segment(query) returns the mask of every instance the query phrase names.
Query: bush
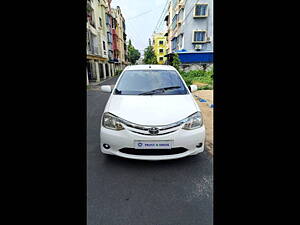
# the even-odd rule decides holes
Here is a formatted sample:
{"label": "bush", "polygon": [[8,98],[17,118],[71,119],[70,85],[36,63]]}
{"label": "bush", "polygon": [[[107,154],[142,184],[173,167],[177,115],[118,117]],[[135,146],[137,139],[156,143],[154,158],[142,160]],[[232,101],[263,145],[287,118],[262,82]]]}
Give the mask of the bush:
{"label": "bush", "polygon": [[185,76],[185,78],[183,75],[183,78],[187,86],[192,85],[193,80],[191,79],[193,78],[189,77]]}
{"label": "bush", "polygon": [[178,70],[179,72],[181,63],[179,57],[177,53],[175,53],[173,57],[173,59],[171,63],[171,67],[172,66]]}
{"label": "bush", "polygon": [[213,71],[212,69],[207,71],[201,70],[195,70],[187,72],[181,71],[180,72],[181,75],[187,84],[188,85],[192,84],[194,82],[199,82],[209,84],[211,88],[213,85],[213,79],[212,74],[213,76]]}
{"label": "bush", "polygon": [[119,69],[115,71],[115,76],[119,76],[122,72],[124,70],[119,70]]}
{"label": "bush", "polygon": [[205,85],[207,86],[199,87],[198,90],[212,90],[213,88],[213,86],[211,85]]}

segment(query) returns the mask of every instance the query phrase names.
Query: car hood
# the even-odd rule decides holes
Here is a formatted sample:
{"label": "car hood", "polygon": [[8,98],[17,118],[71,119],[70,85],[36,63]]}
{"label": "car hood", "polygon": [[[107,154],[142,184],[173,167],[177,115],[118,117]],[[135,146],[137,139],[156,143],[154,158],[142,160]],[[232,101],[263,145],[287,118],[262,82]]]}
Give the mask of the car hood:
{"label": "car hood", "polygon": [[189,95],[123,95],[112,95],[108,103],[105,111],[113,114],[117,116],[130,122],[142,125],[165,125],[173,123],[181,120],[189,116],[199,110],[199,109],[192,96],[193,95],[188,94]]}

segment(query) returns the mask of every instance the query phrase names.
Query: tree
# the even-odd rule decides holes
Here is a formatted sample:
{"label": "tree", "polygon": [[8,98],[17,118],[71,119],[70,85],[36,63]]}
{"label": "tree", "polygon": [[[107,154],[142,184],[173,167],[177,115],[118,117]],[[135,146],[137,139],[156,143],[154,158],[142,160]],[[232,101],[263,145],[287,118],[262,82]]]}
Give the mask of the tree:
{"label": "tree", "polygon": [[146,49],[145,47],[144,53],[144,57],[143,62],[146,64],[158,64],[156,55],[155,54],[153,47],[151,44],[151,40],[149,38],[149,45]]}
{"label": "tree", "polygon": [[173,59],[171,63],[169,63],[179,71],[180,69],[181,62],[180,61],[179,57],[177,53],[175,53],[173,57]]}
{"label": "tree", "polygon": [[137,49],[136,50],[132,44],[130,39],[129,38],[128,51],[128,59],[131,64],[135,64],[136,62],[140,57],[140,53]]}

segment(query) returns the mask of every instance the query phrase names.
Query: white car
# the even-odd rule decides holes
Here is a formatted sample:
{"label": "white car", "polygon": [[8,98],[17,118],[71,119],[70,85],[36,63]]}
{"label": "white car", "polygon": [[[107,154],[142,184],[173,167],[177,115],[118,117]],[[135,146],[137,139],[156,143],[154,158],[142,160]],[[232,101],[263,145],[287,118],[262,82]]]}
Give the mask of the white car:
{"label": "white car", "polygon": [[108,85],[101,86],[101,90],[105,92],[112,92],[107,103],[101,120],[100,137],[101,152],[105,154],[109,154],[132,159],[147,160],[165,160],[174,159],[197,154],[204,151],[205,133],[205,129],[201,112],[191,93],[197,90],[197,85],[192,85],[187,87],[184,81],[174,67],[166,65],[137,65],[133,66],[127,66],[121,74],[114,88]]}

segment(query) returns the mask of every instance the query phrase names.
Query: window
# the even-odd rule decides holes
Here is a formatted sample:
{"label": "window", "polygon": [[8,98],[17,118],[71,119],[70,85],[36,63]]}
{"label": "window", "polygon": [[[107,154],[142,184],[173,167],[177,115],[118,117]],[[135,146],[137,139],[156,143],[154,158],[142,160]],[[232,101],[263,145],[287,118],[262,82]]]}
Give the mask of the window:
{"label": "window", "polygon": [[152,94],[167,95],[181,95],[188,94],[187,90],[184,85],[177,72],[170,70],[128,70],[124,72],[119,81],[114,94],[121,95],[136,95],[141,94],[145,92],[151,91],[155,89],[176,86],[179,88],[169,89],[161,92],[161,91]]}
{"label": "window", "polygon": [[177,38],[174,38],[171,42],[172,50],[176,50],[177,42]]}
{"label": "window", "polygon": [[207,12],[208,5],[206,4],[196,4],[195,6],[194,17],[207,17],[208,15],[208,10]]}
{"label": "window", "polygon": [[183,19],[184,9],[182,8],[179,13],[178,16],[178,21],[183,21]]}
{"label": "window", "polygon": [[159,49],[159,53],[163,53],[165,51],[163,49]]}
{"label": "window", "polygon": [[105,45],[105,41],[103,41],[103,48],[104,52],[106,49]]}
{"label": "window", "polygon": [[109,14],[106,13],[105,16],[106,23],[108,26],[110,19]]}
{"label": "window", "polygon": [[177,26],[177,14],[173,17],[172,22],[171,29],[173,29],[174,30]]}
{"label": "window", "polygon": [[159,57],[159,61],[163,61],[163,57]]}
{"label": "window", "polygon": [[88,31],[87,34],[87,45],[88,51],[91,51],[92,49],[91,36],[90,31]]}
{"label": "window", "polygon": [[99,18],[99,24],[101,28],[102,26],[102,20],[100,16]]}
{"label": "window", "polygon": [[178,49],[182,49],[183,45],[183,34],[180,34],[177,39],[178,39],[178,44],[177,42],[178,46]]}
{"label": "window", "polygon": [[111,43],[111,39],[110,32],[107,32],[107,39],[108,43]]}
{"label": "window", "polygon": [[206,42],[206,31],[194,31],[193,34],[193,42],[199,42],[197,43],[201,42],[200,43],[202,42]]}
{"label": "window", "polygon": [[163,45],[164,42],[163,41],[159,41],[159,45]]}

